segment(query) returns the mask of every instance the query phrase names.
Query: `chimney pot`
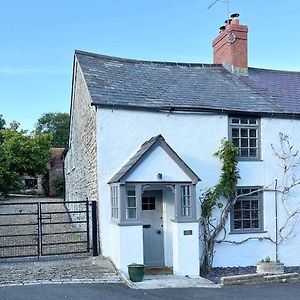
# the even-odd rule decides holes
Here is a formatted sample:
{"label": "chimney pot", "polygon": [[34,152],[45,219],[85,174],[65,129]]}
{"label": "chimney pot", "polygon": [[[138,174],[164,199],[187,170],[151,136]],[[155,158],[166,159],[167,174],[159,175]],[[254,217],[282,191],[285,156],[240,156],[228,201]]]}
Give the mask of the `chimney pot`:
{"label": "chimney pot", "polygon": [[235,18],[237,18],[241,15],[238,13],[233,13],[233,15],[232,13],[230,17],[234,19]]}
{"label": "chimney pot", "polygon": [[220,31],[221,32],[225,30],[226,26],[224,25],[223,25],[219,27]]}

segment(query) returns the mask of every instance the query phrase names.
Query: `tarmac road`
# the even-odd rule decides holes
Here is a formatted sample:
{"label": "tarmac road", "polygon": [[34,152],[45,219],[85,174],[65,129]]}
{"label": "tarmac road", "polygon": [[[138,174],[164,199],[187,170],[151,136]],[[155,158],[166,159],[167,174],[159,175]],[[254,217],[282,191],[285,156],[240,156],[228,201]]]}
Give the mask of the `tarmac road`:
{"label": "tarmac road", "polygon": [[225,299],[236,300],[246,299],[252,300],[256,299],[265,300],[299,299],[300,291],[300,284],[284,284],[280,284],[232,286],[216,289],[202,288],[168,289],[144,290],[133,290],[122,284],[63,284],[41,285],[18,286],[0,287],[0,299],[3,300],[61,300],[65,299],[76,300],[114,300],[118,299],[125,300],[141,299],[150,300],[156,300],[160,299],[167,300],[182,300],[186,299],[209,300]]}

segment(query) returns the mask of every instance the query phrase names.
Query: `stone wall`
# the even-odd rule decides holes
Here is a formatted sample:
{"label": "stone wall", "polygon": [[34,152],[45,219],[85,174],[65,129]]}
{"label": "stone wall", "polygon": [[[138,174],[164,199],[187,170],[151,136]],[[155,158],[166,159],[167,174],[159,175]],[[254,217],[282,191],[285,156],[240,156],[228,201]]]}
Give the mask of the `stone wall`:
{"label": "stone wall", "polygon": [[65,179],[66,189],[65,193],[66,201],[98,200],[97,169],[97,161],[96,130],[96,110],[94,106],[91,106],[91,99],[80,68],[76,60],[75,60],[73,77],[74,75],[73,83],[70,128],[69,149],[65,158]]}

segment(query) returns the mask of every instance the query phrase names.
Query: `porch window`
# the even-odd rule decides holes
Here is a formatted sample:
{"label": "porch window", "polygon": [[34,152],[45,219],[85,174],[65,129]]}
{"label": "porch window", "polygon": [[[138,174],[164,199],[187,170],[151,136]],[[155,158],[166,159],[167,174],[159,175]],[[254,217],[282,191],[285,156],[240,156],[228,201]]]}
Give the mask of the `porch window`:
{"label": "porch window", "polygon": [[127,187],[126,190],[126,219],[136,219],[137,217],[137,207],[136,194],[135,187],[133,186],[131,187]]}
{"label": "porch window", "polygon": [[191,215],[191,191],[190,186],[186,185],[187,186],[181,186],[181,216],[184,217],[190,217]]}
{"label": "porch window", "polygon": [[117,219],[119,215],[119,188],[118,186],[114,186],[112,187],[111,188],[111,217]]}

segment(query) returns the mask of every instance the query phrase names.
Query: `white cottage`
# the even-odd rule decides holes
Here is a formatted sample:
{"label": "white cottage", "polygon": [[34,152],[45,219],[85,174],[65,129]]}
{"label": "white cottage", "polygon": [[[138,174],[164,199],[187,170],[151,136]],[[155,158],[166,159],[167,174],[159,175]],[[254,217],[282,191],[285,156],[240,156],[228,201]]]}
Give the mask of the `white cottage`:
{"label": "white cottage", "polygon": [[[147,266],[169,266],[176,275],[199,275],[202,252],[201,228],[199,224],[200,208],[200,197],[205,189],[216,184],[220,174],[220,161],[212,155],[219,149],[222,138],[231,139],[239,148],[239,168],[240,172],[239,193],[245,193],[257,188],[269,186],[279,177],[281,172],[271,146],[279,147],[278,133],[282,132],[289,135],[296,148],[300,149],[300,73],[294,72],[248,68],[247,55],[247,26],[240,24],[236,13],[229,25],[220,28],[220,33],[213,43],[214,55],[214,64],[196,64],[143,61],[112,57],[79,51],[75,51],[73,75],[69,148],[65,158],[66,190],[67,200],[82,200],[87,198],[98,201],[100,248],[103,255],[111,258],[117,268],[126,273],[128,263],[143,263]],[[217,245],[214,266],[241,266],[254,265],[262,258],[268,256],[275,258],[276,254],[287,265],[300,265],[300,225],[295,218],[293,235],[277,247],[265,237],[275,238],[276,190],[270,190],[240,198],[231,214],[227,226],[227,242]],[[299,205],[300,190],[296,188],[290,196],[295,206]],[[282,207],[277,202],[278,224],[285,221]],[[231,242],[238,242],[248,237],[253,238],[239,246]]]}

